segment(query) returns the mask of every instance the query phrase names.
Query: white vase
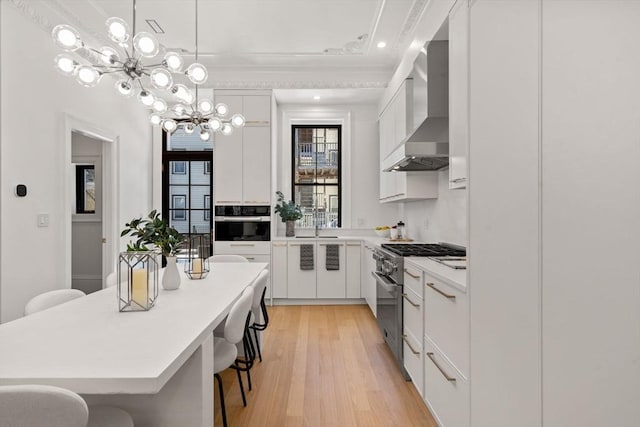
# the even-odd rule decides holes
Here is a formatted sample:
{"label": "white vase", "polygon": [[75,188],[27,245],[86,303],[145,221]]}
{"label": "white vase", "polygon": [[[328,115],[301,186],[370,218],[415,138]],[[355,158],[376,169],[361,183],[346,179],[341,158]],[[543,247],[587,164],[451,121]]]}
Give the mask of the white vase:
{"label": "white vase", "polygon": [[167,264],[165,268],[162,281],[162,285],[163,289],[168,290],[175,290],[180,287],[181,279],[177,266],[176,260],[176,256],[166,256]]}

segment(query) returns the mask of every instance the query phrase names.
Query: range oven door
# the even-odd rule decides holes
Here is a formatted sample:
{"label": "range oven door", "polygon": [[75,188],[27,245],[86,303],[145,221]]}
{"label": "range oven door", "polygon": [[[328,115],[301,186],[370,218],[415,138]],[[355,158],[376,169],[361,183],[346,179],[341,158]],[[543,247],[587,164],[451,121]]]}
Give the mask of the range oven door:
{"label": "range oven door", "polygon": [[376,298],[377,321],[384,338],[398,362],[400,367],[403,368],[402,331],[403,326],[402,321],[402,287],[386,277],[376,272],[371,272],[377,281],[376,290],[377,293]]}

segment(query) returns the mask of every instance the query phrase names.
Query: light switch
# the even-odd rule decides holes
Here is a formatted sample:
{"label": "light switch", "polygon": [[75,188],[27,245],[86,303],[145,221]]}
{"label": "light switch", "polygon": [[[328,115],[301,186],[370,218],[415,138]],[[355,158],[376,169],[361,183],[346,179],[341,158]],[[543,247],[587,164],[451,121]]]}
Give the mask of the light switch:
{"label": "light switch", "polygon": [[47,213],[40,213],[37,215],[37,219],[38,227],[48,227],[49,225],[49,214]]}

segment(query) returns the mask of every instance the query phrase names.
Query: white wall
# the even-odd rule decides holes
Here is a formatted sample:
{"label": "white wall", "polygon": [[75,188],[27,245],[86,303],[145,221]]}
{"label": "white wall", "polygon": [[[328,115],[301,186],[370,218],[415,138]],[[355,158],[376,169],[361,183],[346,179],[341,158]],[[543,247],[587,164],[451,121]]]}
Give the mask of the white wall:
{"label": "white wall", "polygon": [[[291,122],[298,124],[330,123],[343,125],[342,180],[342,214],[343,232],[350,230],[372,231],[375,226],[392,222],[395,217],[396,207],[378,204],[379,194],[379,148],[377,104],[327,105],[314,106],[286,104],[278,105],[278,137],[274,144],[276,152],[276,175],[274,192],[279,189],[289,198],[291,194]],[[277,216],[277,235],[284,235],[284,226]]]}
{"label": "white wall", "polygon": [[467,219],[466,215],[467,189],[449,190],[448,185],[448,170],[438,172],[439,198],[422,201],[399,203],[397,213],[397,221],[401,220],[405,223],[407,235],[414,240],[428,242],[449,242],[467,247]]}
{"label": "white wall", "polygon": [[[65,270],[70,260],[64,255],[69,235],[65,233],[67,204],[65,192],[67,170],[64,143],[64,119],[67,114],[105,129],[118,136],[120,149],[115,163],[118,176],[117,199],[119,209],[115,224],[118,229],[130,218],[146,213],[150,207],[151,128],[147,123],[147,113],[135,99],[123,99],[116,94],[112,80],[106,77],[96,88],[83,88],[74,79],[62,76],[53,69],[53,59],[59,52],[50,38],[51,23],[39,16],[39,8],[46,8],[45,2],[31,2],[29,8],[20,7],[20,2],[0,1],[0,87],[1,91],[0,172],[0,234],[2,238],[0,245],[0,321],[4,322],[21,316],[25,302],[35,294],[54,289],[71,287],[65,280]],[[41,212],[50,214],[50,227],[37,228],[36,215]],[[20,199],[14,195],[15,186],[20,183],[27,184],[28,196]]]}

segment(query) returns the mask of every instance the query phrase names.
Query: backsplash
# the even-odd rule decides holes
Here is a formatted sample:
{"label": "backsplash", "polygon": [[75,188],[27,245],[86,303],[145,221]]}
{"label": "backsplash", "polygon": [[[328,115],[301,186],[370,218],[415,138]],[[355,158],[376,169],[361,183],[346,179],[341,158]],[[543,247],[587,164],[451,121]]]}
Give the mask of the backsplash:
{"label": "backsplash", "polygon": [[405,222],[408,236],[416,241],[433,242],[447,242],[467,246],[467,221],[466,217],[467,207],[467,189],[449,190],[448,185],[448,170],[439,172],[439,195],[438,199],[401,203],[398,212],[398,219]]}

